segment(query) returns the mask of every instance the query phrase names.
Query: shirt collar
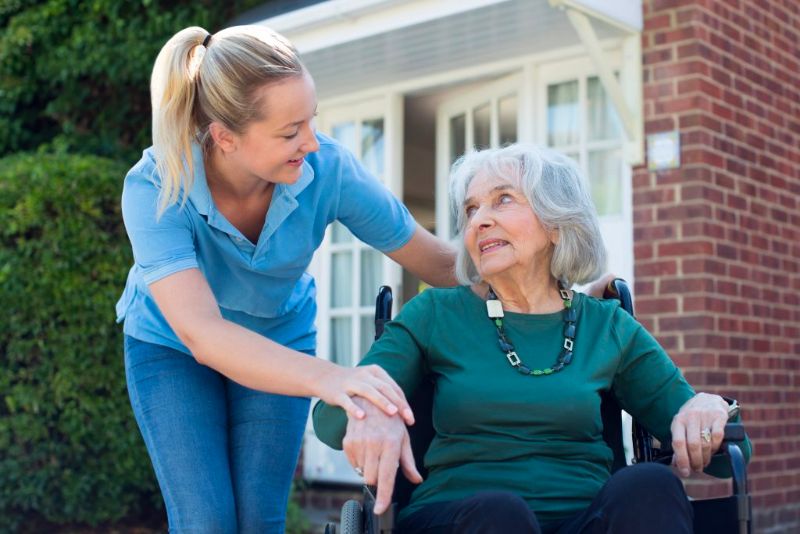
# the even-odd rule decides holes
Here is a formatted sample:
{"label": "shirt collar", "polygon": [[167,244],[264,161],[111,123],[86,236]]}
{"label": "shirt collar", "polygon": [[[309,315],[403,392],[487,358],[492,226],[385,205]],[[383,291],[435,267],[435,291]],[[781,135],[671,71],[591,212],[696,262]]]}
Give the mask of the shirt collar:
{"label": "shirt collar", "polygon": [[[199,213],[203,215],[208,216],[213,203],[208,186],[204,167],[204,163],[202,149],[198,143],[192,143],[192,156],[194,168],[194,178],[192,188],[189,195],[190,199]],[[313,167],[307,161],[303,161],[303,172],[298,181],[293,184],[277,184],[276,189],[280,196],[291,198],[295,198],[313,181],[315,174]]]}
{"label": "shirt collar", "polygon": [[277,184],[277,188],[281,193],[294,198],[298,196],[313,180],[315,176],[315,173],[313,168],[308,162],[304,160],[303,165],[303,172],[300,178],[293,184]]}

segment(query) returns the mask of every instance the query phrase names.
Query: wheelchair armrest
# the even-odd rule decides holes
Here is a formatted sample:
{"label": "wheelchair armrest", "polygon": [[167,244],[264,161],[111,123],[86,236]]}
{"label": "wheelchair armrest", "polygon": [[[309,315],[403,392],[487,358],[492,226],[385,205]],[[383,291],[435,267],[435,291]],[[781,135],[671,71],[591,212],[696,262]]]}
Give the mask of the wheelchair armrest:
{"label": "wheelchair armrest", "polygon": [[[747,491],[746,462],[740,444],[746,440],[746,434],[742,423],[727,423],[724,430],[723,442],[721,444],[719,449],[714,453],[714,457],[724,456],[728,458],[730,466],[733,483],[733,494],[739,496],[746,495]],[[652,461],[668,465],[671,463],[673,451],[670,443],[662,444],[660,449],[655,449]]]}
{"label": "wheelchair armrest", "polygon": [[743,424],[739,423],[729,423],[725,426],[723,442],[717,454],[723,454],[729,458],[733,482],[732,488],[734,495],[743,496],[747,494],[746,462],[740,444],[746,440],[746,437]]}
{"label": "wheelchair armrest", "polygon": [[746,438],[744,427],[742,423],[727,423],[725,426],[724,433],[723,442],[744,442]]}

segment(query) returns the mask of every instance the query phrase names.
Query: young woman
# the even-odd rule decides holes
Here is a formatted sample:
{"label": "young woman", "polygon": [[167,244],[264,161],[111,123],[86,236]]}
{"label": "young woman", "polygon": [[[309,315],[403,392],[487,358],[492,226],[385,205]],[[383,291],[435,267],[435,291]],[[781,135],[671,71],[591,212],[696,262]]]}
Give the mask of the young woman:
{"label": "young woman", "polygon": [[313,122],[317,105],[314,84],[289,42],[265,27],[245,26],[226,29],[212,36],[198,26],[182,30],[167,42],[156,60],[152,76],[153,144],[127,175],[121,204],[135,259],[116,313],[124,321],[126,374],[131,402],[165,500],[171,532],[282,532],[287,498],[312,395],[339,406],[356,418],[365,414],[350,398],[360,395],[390,414],[399,413],[410,423],[413,419],[401,389],[380,367],[348,369],[312,357],[315,349],[315,285],[305,271],[329,224],[338,219],[363,241],[380,250],[431,285],[454,285],[454,251],[417,225],[406,208],[336,142],[315,132]]}

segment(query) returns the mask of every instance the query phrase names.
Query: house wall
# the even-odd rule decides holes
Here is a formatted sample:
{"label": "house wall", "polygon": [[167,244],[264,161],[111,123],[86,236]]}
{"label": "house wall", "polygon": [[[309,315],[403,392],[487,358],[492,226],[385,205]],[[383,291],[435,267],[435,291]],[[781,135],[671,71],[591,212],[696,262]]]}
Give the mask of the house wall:
{"label": "house wall", "polygon": [[[646,134],[679,129],[682,147],[680,168],[656,173],[639,166],[634,173],[635,286],[638,316],[667,349],[695,388],[736,396],[743,403],[747,429],[756,450],[749,471],[755,517],[755,532],[800,532],[800,273],[800,3],[792,0],[644,0],[643,47]],[[701,497],[725,491],[727,484],[702,482],[689,484],[689,493]]]}

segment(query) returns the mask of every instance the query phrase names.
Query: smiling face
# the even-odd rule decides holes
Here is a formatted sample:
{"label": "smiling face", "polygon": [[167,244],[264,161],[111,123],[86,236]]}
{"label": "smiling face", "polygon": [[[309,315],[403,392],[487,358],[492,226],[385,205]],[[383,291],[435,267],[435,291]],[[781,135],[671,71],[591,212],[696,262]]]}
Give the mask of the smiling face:
{"label": "smiling face", "polygon": [[464,244],[481,278],[491,284],[493,278],[509,276],[525,278],[542,269],[549,271],[553,248],[553,242],[550,235],[541,225],[524,193],[508,179],[479,172],[469,185],[463,207],[466,221],[464,232]]}
{"label": "smiling face", "polygon": [[292,77],[265,86],[259,89],[256,94],[261,116],[266,118],[249,123],[243,133],[232,135],[232,142],[228,157],[241,174],[270,182],[291,184],[297,181],[302,174],[304,158],[307,154],[319,150],[319,145],[315,135],[314,120],[317,104],[315,89],[311,77],[305,73],[301,76]]}

